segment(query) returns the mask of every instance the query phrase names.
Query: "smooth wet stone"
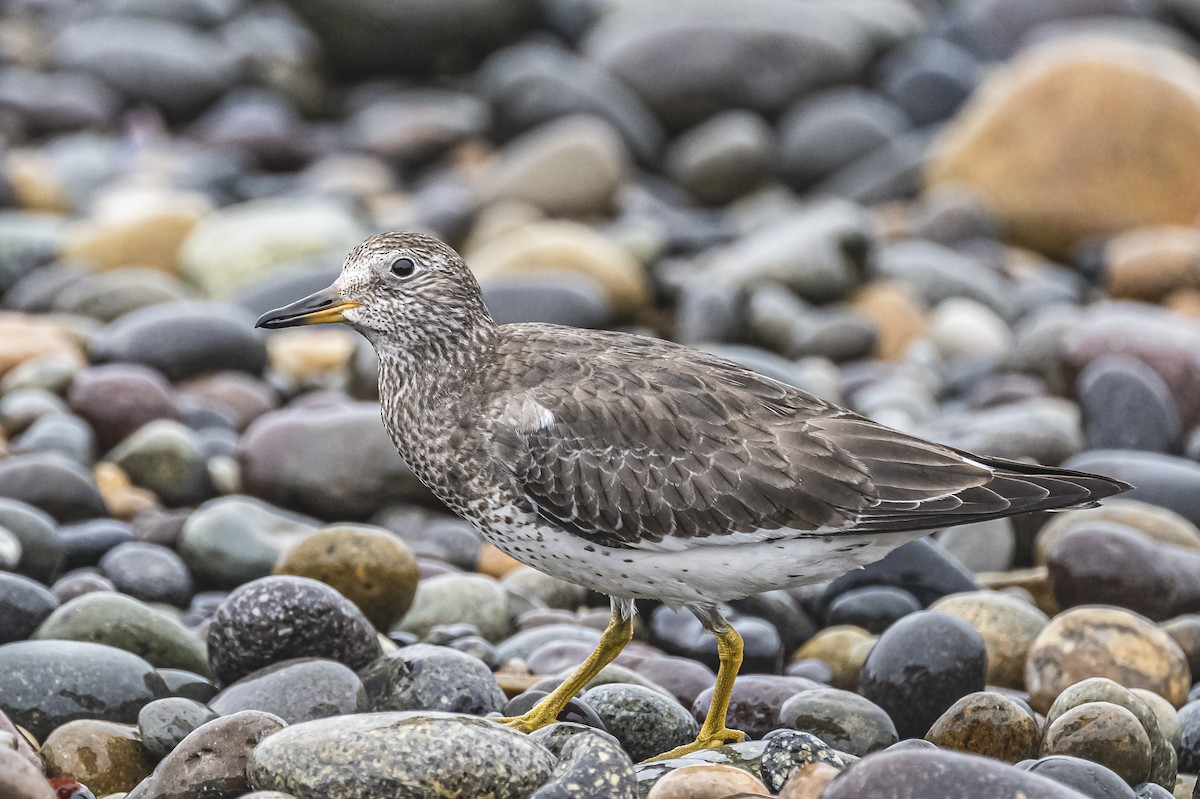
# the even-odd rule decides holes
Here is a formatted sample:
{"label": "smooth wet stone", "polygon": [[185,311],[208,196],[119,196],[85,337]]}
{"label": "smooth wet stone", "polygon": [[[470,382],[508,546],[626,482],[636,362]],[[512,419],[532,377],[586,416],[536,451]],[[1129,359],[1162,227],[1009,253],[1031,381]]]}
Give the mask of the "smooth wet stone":
{"label": "smooth wet stone", "polygon": [[786,178],[797,187],[807,187],[882,146],[909,126],[909,122],[895,105],[879,95],[857,87],[838,87],[807,97],[786,111],[779,124],[781,170]]}
{"label": "smooth wet stone", "polygon": [[647,657],[637,664],[635,671],[671,693],[684,707],[691,707],[700,693],[712,687],[715,682],[715,671],[704,665],[688,658],[668,656]]}
{"label": "smooth wet stone", "polygon": [[79,417],[65,413],[43,415],[31,424],[12,444],[12,450],[14,454],[42,452],[58,454],[85,467],[93,464],[96,458],[96,448],[94,435],[90,427]]}
{"label": "smooth wet stone", "polygon": [[503,585],[509,593],[542,604],[545,608],[572,611],[587,604],[588,592],[586,588],[554,577],[526,566],[521,566],[511,569],[500,578]]}
{"label": "smooth wet stone", "polygon": [[1044,776],[1076,789],[1092,799],[1135,799],[1134,791],[1117,774],[1107,767],[1083,758],[1064,755],[1051,755],[1017,766],[1029,772]]}
{"label": "smooth wet stone", "polygon": [[188,735],[202,725],[219,717],[220,713],[195,700],[176,696],[151,701],[139,711],[137,726],[143,745],[150,754],[159,760],[165,757]]}
{"label": "smooth wet stone", "polygon": [[191,574],[183,561],[173,550],[159,545],[139,542],[119,543],[99,560],[99,569],[121,592],[150,603],[158,602],[170,604],[180,607],[186,606],[194,593],[194,584]]}
{"label": "smooth wet stone", "polygon": [[[803,678],[766,674],[745,674],[740,676],[733,686],[726,723],[732,729],[741,730],[752,738],[761,738],[777,727],[780,708],[788,699],[803,691],[824,687],[820,684]],[[691,707],[693,716],[700,722],[705,716],[711,704],[713,689],[709,688],[698,695]]]}
{"label": "smooth wet stone", "polygon": [[1030,647],[1049,620],[1047,616],[1031,604],[1011,595],[995,591],[976,591],[947,596],[932,604],[929,609],[959,618],[971,625],[983,639],[987,653],[987,684],[996,686],[1019,689],[1024,686],[1026,660]]}
{"label": "smooth wet stone", "polygon": [[602,287],[584,275],[547,273],[543,275],[514,276],[503,278],[494,278],[481,285],[485,303],[497,324],[532,322],[569,325],[575,327],[604,329],[613,323],[613,311]]}
{"label": "smooth wet stone", "polygon": [[493,166],[482,181],[481,190],[484,201],[490,203],[513,201],[529,203],[547,212],[571,216],[606,213],[611,210],[615,194],[625,179],[629,157],[617,130],[604,119],[588,115],[557,117],[514,139],[501,149]]}
{"label": "smooth wet stone", "polygon": [[90,424],[95,433],[100,451],[106,451],[149,422],[159,419],[174,419],[178,413],[172,388],[160,372],[148,367],[129,363],[119,363],[92,367],[82,370],[74,376],[67,394],[67,400],[72,411]]}
{"label": "smooth wet stone", "polygon": [[0,526],[0,570],[11,571],[17,568],[22,556],[22,549],[20,540],[12,533]]}
{"label": "smooth wet stone", "polygon": [[1126,450],[1090,450],[1069,459],[1062,464],[1066,468],[1091,472],[1126,481],[1136,487],[1128,493],[1129,498],[1164,507],[1181,515],[1194,524],[1200,523],[1200,481],[1200,464],[1182,457],[1165,454]]}
{"label": "smooth wet stone", "polygon": [[1073,511],[1068,514],[1057,514],[1039,530],[1035,540],[1035,563],[1044,564],[1049,553],[1068,532],[1080,528],[1087,528],[1108,524],[1116,524],[1139,532],[1155,541],[1200,551],[1200,531],[1195,524],[1178,514],[1163,507],[1122,497],[1108,499],[1098,507]]}
{"label": "smooth wet stone", "polygon": [[394,533],[408,543],[418,557],[440,561],[463,570],[473,570],[482,539],[478,531],[464,520],[442,516],[432,517],[427,513],[415,509],[410,505],[397,505],[383,510],[371,517],[371,523]]}
{"label": "smooth wet stone", "polygon": [[944,749],[966,752],[1013,763],[1038,756],[1041,735],[1037,723],[1029,711],[1009,697],[995,692],[985,691],[966,695],[956,702],[930,727],[924,739]]}
{"label": "smooth wet stone", "polygon": [[626,799],[634,799],[639,795],[633,762],[613,736],[577,724],[559,723],[535,732],[532,737],[547,748],[557,759],[551,778],[531,795],[530,799]]}
{"label": "smooth wet stone", "polygon": [[1179,749],[1179,771],[1184,772],[1195,772],[1200,771],[1200,702],[1192,701],[1179,709],[1178,716],[1181,729],[1181,741]]}
{"label": "smooth wet stone", "polygon": [[274,565],[282,554],[297,541],[316,532],[319,524],[314,520],[276,508],[260,500],[244,496],[230,496],[209,501],[186,517],[177,549],[187,565],[198,578],[221,587],[231,588],[270,574]]}
{"label": "smooth wet stone", "polygon": [[783,703],[778,712],[778,724],[812,734],[836,750],[860,757],[896,743],[898,737],[894,723],[883,709],[856,693],[833,688],[815,688],[798,693]]}
{"label": "smooth wet stone", "polygon": [[836,688],[852,690],[857,689],[859,677],[862,667],[878,639],[861,628],[850,626],[834,626],[820,631],[799,648],[793,655],[793,662],[800,660],[816,660],[826,664],[832,673],[831,685]]}
{"label": "smooth wet stone", "polygon": [[194,432],[177,421],[160,419],[148,423],[138,429],[111,451],[105,458],[121,467],[135,484],[151,490],[168,506],[194,505],[211,496],[213,491],[200,439]]}
{"label": "smooth wet stone", "polygon": [[60,522],[69,522],[106,516],[107,510],[91,474],[83,467],[58,455],[36,453],[12,456],[0,462],[0,496],[16,500],[41,509]]}
{"label": "smooth wet stone", "polygon": [[663,133],[658,122],[641,101],[630,89],[602,68],[568,49],[542,41],[531,40],[504,48],[485,61],[478,71],[479,88],[492,103],[496,117],[496,128],[505,131],[523,131],[553,118],[568,114],[586,113],[606,119],[618,130],[626,144],[640,161],[649,162],[656,158],[662,143]]}
{"label": "smooth wet stone", "polygon": [[1150,739],[1135,715],[1125,708],[1106,702],[1089,702],[1065,711],[1046,727],[1042,748],[1042,755],[1058,754],[1076,756],[1105,765],[1132,786],[1147,781],[1152,765]]}
{"label": "smooth wet stone", "polygon": [[0,709],[15,723],[29,730],[36,738],[43,739],[53,728],[72,720],[86,718],[128,723],[135,723],[138,712],[145,704],[166,694],[166,686],[150,665],[140,657],[116,648],[92,643],[69,641],[25,641],[0,646]]}
{"label": "smooth wet stone", "polygon": [[59,604],[57,598],[40,583],[20,575],[0,571],[0,644],[23,640],[29,637],[38,626]]}
{"label": "smooth wet stone", "polygon": [[403,540],[383,530],[362,525],[341,524],[324,529],[293,544],[275,565],[274,573],[308,577],[331,585],[359,607],[376,628],[385,631],[408,611],[417,589],[418,573],[415,554]]}
{"label": "smooth wet stone", "polygon": [[253,581],[232,592],[213,615],[208,632],[208,653],[213,673],[226,685],[258,669],[295,657],[328,657],[357,670],[383,654],[374,628],[356,607],[329,586],[307,578],[276,576]]}
{"label": "smooth wet stone", "polygon": [[50,589],[60,604],[68,602],[82,595],[95,592],[116,591],[116,588],[110,580],[89,567],[85,567],[67,573],[53,583]]}
{"label": "smooth wet stone", "polygon": [[1129,609],[1155,620],[1162,620],[1200,608],[1200,551],[1159,542],[1123,525],[1099,522],[1089,526],[1080,525],[1066,533],[1048,552],[1046,559],[1055,598],[1061,607],[1084,605],[1112,605]]}
{"label": "smooth wet stone", "polygon": [[893,623],[904,616],[921,610],[921,605],[911,593],[902,589],[889,586],[865,586],[841,593],[829,605],[826,619],[828,626],[843,625],[854,625],[874,634],[881,634]]}
{"label": "smooth wet stone", "polygon": [[208,672],[208,661],[204,646],[194,633],[174,618],[131,597],[111,592],[92,592],[73,599],[56,609],[33,634],[33,639],[85,641],[115,647],[141,656],[153,666],[185,669],[200,673]]}
{"label": "smooth wet stone", "polygon": [[[793,99],[820,87],[851,81],[870,53],[862,28],[839,14],[819,13],[815,8],[781,15],[774,4],[757,2],[736,10],[720,4],[690,2],[681,7],[632,6],[607,15],[590,32],[584,47],[584,54],[634,90],[668,127],[679,129],[728,108],[743,107],[772,114]],[[706,57],[700,58],[687,44],[700,38],[709,43]],[[741,72],[737,66],[752,63],[765,64],[764,69]],[[769,54],[787,54],[772,60]]]}
{"label": "smooth wet stone", "polygon": [[67,413],[68,409],[64,401],[56,394],[41,388],[19,388],[6,390],[0,389],[0,425],[10,438],[22,433],[42,418]]}
{"label": "smooth wet stone", "polygon": [[367,799],[400,791],[414,799],[456,799],[489,795],[501,799],[522,799],[550,778],[555,760],[548,750],[520,733],[486,720],[459,715],[417,711],[362,714],[323,719],[292,726],[270,737],[255,748],[247,770],[251,784],[255,789],[285,791],[300,799]]}
{"label": "smooth wet stone", "polygon": [[166,684],[169,695],[186,698],[205,703],[218,693],[217,687],[207,677],[184,670],[167,668],[157,670],[160,676]]}
{"label": "smooth wet stone", "polygon": [[186,736],[159,764],[150,777],[127,795],[124,799],[192,799],[196,797],[239,797],[251,789],[247,776],[248,762],[256,746],[286,726],[282,720],[268,713],[247,710],[206,722]]}
{"label": "smooth wet stone", "polygon": [[266,355],[263,338],[253,327],[253,320],[247,312],[226,303],[187,301],[155,305],[125,314],[97,332],[90,342],[89,355],[94,362],[132,362],[155,369],[173,381],[223,369],[234,369],[259,375],[265,365]]}
{"label": "smooth wet stone", "polygon": [[264,382],[243,372],[233,371],[221,371],[206,375],[202,375],[182,383],[176,388],[181,401],[192,401],[201,407],[216,411],[231,420],[239,431],[244,429],[256,418],[278,406],[279,398],[275,390]]}
{"label": "smooth wet stone", "polygon": [[766,785],[745,770],[720,763],[685,765],[668,773],[656,782],[647,795],[647,799],[722,799],[726,797],[748,795],[753,796],[766,795]]}
{"label": "smooth wet stone", "polygon": [[1190,671],[1184,654],[1170,636],[1141,616],[1115,608],[1085,607],[1068,610],[1055,617],[1042,631],[1031,647],[1026,666],[1026,686],[1033,709],[1044,712],[1049,709],[1054,699],[1067,688],[1084,679],[1098,676],[1107,677],[1128,688],[1143,688],[1156,692],[1178,707],[1185,701],[1190,683]]}
{"label": "smooth wet stone", "polygon": [[150,773],[154,764],[153,756],[143,746],[136,726],[89,719],[82,719],[69,722],[55,729],[43,742],[41,753],[46,763],[46,772],[48,777],[74,777],[98,795],[129,791]]}
{"label": "smooth wet stone", "polygon": [[355,402],[322,407],[292,407],[263,414],[248,427],[241,439],[238,456],[246,492],[281,506],[312,513],[323,518],[363,518],[389,502],[428,497],[428,493],[404,463],[385,432],[375,403]]}
{"label": "smooth wet stone", "polygon": [[0,795],[14,799],[58,799],[54,790],[50,787],[42,770],[16,751],[0,746]]}
{"label": "smooth wet stone", "polygon": [[964,621],[938,612],[924,611],[905,617],[891,627],[880,638],[868,657],[859,676],[859,693],[880,706],[891,716],[901,737],[921,737],[943,712],[964,695],[983,689],[986,676],[986,650],[982,638]]}
{"label": "smooth wet stone", "polygon": [[[675,610],[664,605],[656,608],[650,615],[651,641],[668,653],[697,660],[714,669],[720,664],[715,637],[707,631],[693,614],[683,609]],[[776,672],[780,670],[783,656],[783,641],[776,627],[765,620],[739,614],[731,614],[730,622],[743,638],[743,664],[747,671]]]}
{"label": "smooth wet stone", "polygon": [[671,178],[703,203],[717,205],[726,203],[753,189],[769,175],[774,157],[773,131],[760,116],[746,111],[733,110],[713,117],[676,138],[665,154],[666,169]]}
{"label": "smooth wet stone", "polygon": [[553,643],[580,642],[595,648],[600,638],[600,631],[590,627],[585,627],[572,623],[542,625],[521,631],[498,643],[496,649],[497,658],[503,662],[514,659],[525,660],[543,646]]}
{"label": "smooth wet stone", "polygon": [[466,574],[447,574],[420,581],[411,606],[399,625],[400,629],[424,636],[436,625],[461,622],[473,624],[487,640],[495,642],[503,640],[510,632],[511,624],[506,593],[499,581],[482,575]]}
{"label": "smooth wet stone", "polygon": [[501,709],[507,701],[491,672],[483,662],[467,654],[448,647],[425,644],[418,644],[398,649],[371,663],[360,670],[370,709],[378,711],[441,711],[482,716]]}
{"label": "smooth wet stone", "polygon": [[899,547],[884,558],[861,569],[852,571],[831,582],[822,596],[819,606],[824,614],[834,599],[853,588],[874,585],[882,585],[900,588],[912,594],[924,607],[948,594],[978,590],[980,586],[974,576],[944,555],[936,544],[926,539],[920,539]]}
{"label": "smooth wet stone", "polygon": [[840,777],[827,786],[820,799],[928,799],[932,797],[1011,797],[1024,796],[1041,799],[1089,799],[1086,795],[1051,779],[1017,769],[995,760],[972,755],[929,748],[896,750],[876,754],[853,765]]}
{"label": "smooth wet stone", "polygon": [[367,696],[359,676],[343,664],[330,660],[303,658],[274,664],[251,673],[226,687],[208,702],[208,706],[219,715],[229,715],[244,710],[257,710],[273,714],[290,724],[331,716],[356,713],[367,709]]}
{"label": "smooth wet stone", "polygon": [[599,715],[609,732],[620,741],[623,748],[636,763],[694,740],[700,727],[689,711],[677,702],[657,692],[641,686],[613,683],[592,688],[583,694],[583,701]]}
{"label": "smooth wet stone", "polygon": [[66,560],[64,566],[66,570],[97,565],[107,552],[121,544],[135,540],[135,536],[129,524],[115,519],[94,519],[65,525],[59,528],[59,536],[65,550]]}
{"label": "smooth wet stone", "polygon": [[1140,361],[1126,356],[1096,358],[1080,372],[1076,388],[1084,418],[1086,437],[1092,449],[1122,449],[1170,452],[1180,440],[1183,432],[1178,408],[1167,384],[1154,370]]}

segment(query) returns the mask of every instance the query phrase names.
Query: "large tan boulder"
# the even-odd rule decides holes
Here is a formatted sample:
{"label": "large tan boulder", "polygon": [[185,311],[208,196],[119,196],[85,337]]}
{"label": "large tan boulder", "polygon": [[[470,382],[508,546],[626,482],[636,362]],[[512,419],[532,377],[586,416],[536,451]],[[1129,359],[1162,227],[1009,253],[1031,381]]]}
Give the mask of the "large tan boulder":
{"label": "large tan boulder", "polygon": [[1108,35],[1088,35],[1045,43],[1030,49],[986,79],[974,96],[934,144],[926,174],[928,186],[965,182],[973,187],[1004,221],[1013,239],[1050,254],[1062,255],[1083,242],[1141,225],[1194,223],[1200,210],[1200,73],[1197,60],[1164,47]]}

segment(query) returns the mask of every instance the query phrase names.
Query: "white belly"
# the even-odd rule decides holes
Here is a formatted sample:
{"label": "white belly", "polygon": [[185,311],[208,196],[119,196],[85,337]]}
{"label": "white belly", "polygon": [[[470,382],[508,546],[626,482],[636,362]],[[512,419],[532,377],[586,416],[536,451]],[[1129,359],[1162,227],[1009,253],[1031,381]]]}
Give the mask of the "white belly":
{"label": "white belly", "polygon": [[846,572],[878,560],[896,548],[931,531],[885,534],[806,536],[798,532],[796,537],[740,544],[699,544],[677,551],[656,551],[614,548],[597,545],[519,513],[481,527],[482,534],[514,559],[558,578],[612,596],[634,599],[658,599],[671,606],[720,603],[767,591],[832,579]]}

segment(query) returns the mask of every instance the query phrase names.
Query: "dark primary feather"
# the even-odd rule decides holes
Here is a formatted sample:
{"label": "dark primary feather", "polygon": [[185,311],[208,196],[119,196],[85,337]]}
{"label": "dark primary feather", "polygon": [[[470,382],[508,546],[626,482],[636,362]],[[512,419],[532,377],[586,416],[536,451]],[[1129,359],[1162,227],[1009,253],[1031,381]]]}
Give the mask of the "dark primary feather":
{"label": "dark primary feather", "polygon": [[[1030,511],[1082,506],[1124,490],[1124,484],[1097,476],[976,456],[892,430],[725,360],[654,339],[541,325],[505,325],[491,385],[508,387],[495,401],[494,451],[531,505],[545,518],[579,536],[607,546],[675,549],[682,538],[690,544],[722,544],[808,534],[910,531],[943,527]],[[513,409],[527,408],[530,402],[553,415],[553,423],[543,427]]]}

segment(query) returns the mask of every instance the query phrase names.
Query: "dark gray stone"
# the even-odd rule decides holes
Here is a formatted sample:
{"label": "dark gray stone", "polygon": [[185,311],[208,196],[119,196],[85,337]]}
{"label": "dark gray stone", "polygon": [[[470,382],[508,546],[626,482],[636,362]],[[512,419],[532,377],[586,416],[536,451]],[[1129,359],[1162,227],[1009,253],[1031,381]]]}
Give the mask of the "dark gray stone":
{"label": "dark gray stone", "polygon": [[47,584],[64,566],[64,543],[59,537],[54,518],[42,510],[19,500],[0,498],[0,527],[9,532],[20,543],[21,555],[15,571]]}
{"label": "dark gray stone", "polygon": [[[733,686],[725,723],[732,729],[740,730],[753,739],[762,738],[779,726],[779,711],[788,699],[801,692],[827,687],[806,678],[773,674],[758,674],[751,673],[740,675]],[[713,689],[709,688],[699,694],[691,707],[692,714],[698,722],[706,718],[711,706]]]}
{"label": "dark gray stone", "polygon": [[889,56],[879,68],[883,74],[882,91],[918,125],[926,125],[948,118],[967,98],[975,87],[981,71],[979,65],[970,54],[945,39],[925,39],[911,40]]}
{"label": "dark gray stone", "polygon": [[829,605],[826,621],[828,626],[843,625],[855,625],[875,634],[880,634],[900,618],[920,610],[921,605],[911,592],[892,586],[880,585],[855,588],[838,595]]}
{"label": "dark gray stone", "polygon": [[1137,359],[1120,356],[1099,357],[1089,363],[1079,375],[1076,390],[1084,420],[1085,433],[1089,446],[1094,449],[1121,449],[1171,452],[1178,447],[1182,434],[1182,426],[1178,409],[1167,385],[1156,372]]}
{"label": "dark gray stone", "polygon": [[478,72],[480,89],[496,109],[498,129],[502,136],[510,137],[556,118],[579,113],[591,114],[606,119],[618,131],[633,154],[643,163],[653,163],[662,145],[663,133],[658,122],[634,93],[605,70],[567,50],[544,42],[529,42],[506,48],[489,58]]}
{"label": "dark gray stone", "polygon": [[1068,786],[1074,788],[1092,799],[1136,799],[1135,791],[1115,773],[1101,764],[1080,758],[1063,755],[1051,755],[1023,764],[1024,770],[1046,777]]}
{"label": "dark gray stone", "polygon": [[325,42],[327,56],[340,71],[356,75],[416,71],[456,71],[476,61],[498,46],[517,39],[534,20],[538,5],[532,0],[451,0],[431,4],[417,0],[290,0],[289,4]]}
{"label": "dark gray stone", "polygon": [[1096,473],[1126,481],[1135,487],[1125,497],[1168,508],[1182,515],[1194,524],[1200,524],[1200,464],[1173,455],[1126,450],[1108,449],[1087,451],[1071,458],[1062,464],[1065,468]]}
{"label": "dark gray stone", "polygon": [[368,709],[362,680],[348,667],[335,661],[312,658],[305,658],[281,662],[253,672],[225,688],[208,702],[209,706],[220,715],[227,715],[244,710],[258,710],[273,714],[290,724],[331,716],[356,713]]}
{"label": "dark gray stone", "polygon": [[55,596],[40,583],[20,575],[0,571],[0,644],[23,640],[29,637],[37,627],[59,604]]}
{"label": "dark gray stone", "polygon": [[945,595],[979,590],[981,586],[972,574],[944,554],[938,545],[926,539],[920,539],[899,547],[884,558],[862,569],[849,572],[828,584],[817,604],[818,613],[823,617],[827,615],[832,604],[839,596],[853,589],[868,586],[888,586],[902,589],[914,596],[924,607]]}
{"label": "dark gray stone", "polygon": [[157,370],[171,380],[179,380],[218,370],[236,370],[259,374],[267,361],[263,337],[254,329],[251,315],[228,303],[187,301],[155,305],[132,312],[117,319],[96,333],[90,342],[89,355],[93,361],[100,363],[117,361],[141,364]]}
{"label": "dark gray stone", "polygon": [[136,722],[138,712],[145,704],[166,694],[166,685],[148,662],[133,654],[110,646],[76,641],[23,641],[0,646],[0,708],[13,722],[27,728],[37,739],[44,739],[53,728],[75,719],[96,719],[128,723]]}
{"label": "dark gray stone", "polygon": [[589,689],[583,696],[583,701],[599,715],[610,733],[620,741],[622,746],[634,761],[641,761],[692,741],[698,732],[699,726],[688,710],[677,702],[645,687],[619,683],[613,683]]}
{"label": "dark gray stone", "polygon": [[12,444],[12,452],[16,454],[41,452],[58,454],[77,464],[88,467],[94,463],[96,456],[96,446],[94,434],[86,422],[76,416],[65,413],[43,414],[31,424]]}
{"label": "dark gray stone", "polygon": [[87,368],[76,374],[71,383],[67,397],[71,410],[89,423],[95,433],[100,451],[105,452],[150,421],[163,418],[172,419],[178,415],[171,387],[161,374],[147,367],[123,363]]}
{"label": "dark gray stone", "polygon": [[784,3],[748,2],[735,5],[699,0],[684,3],[622,5],[607,15],[593,28],[584,45],[585,54],[636,91],[667,126],[678,130],[726,109],[740,107],[771,113],[816,88],[854,80],[871,54],[864,32],[847,19],[825,9]]}
{"label": "dark gray stone", "polygon": [[539,322],[585,328],[604,328],[613,320],[613,309],[602,289],[594,280],[578,274],[554,274],[542,276],[512,277],[485,280],[481,286],[486,305],[497,323]]}
{"label": "dark gray stone", "polygon": [[213,615],[208,632],[209,659],[213,672],[222,682],[229,684],[258,669],[295,657],[324,657],[339,661],[353,669],[361,668],[383,653],[372,625],[352,603],[328,585],[307,578],[279,576],[259,579],[245,585],[231,593]]}
{"label": "dark gray stone", "polygon": [[325,518],[363,518],[390,501],[424,499],[429,495],[395,450],[383,427],[376,404],[361,402],[321,407],[290,408],[268,413],[255,420],[242,437],[239,458],[246,492],[285,507],[293,508]]}
{"label": "dark gray stone", "polygon": [[892,719],[901,738],[922,737],[942,713],[961,697],[984,689],[987,663],[985,645],[978,633],[964,621],[948,615],[932,611],[922,611],[904,617],[885,631],[868,656],[859,675],[859,693],[885,710]]}
{"label": "dark gray stone", "polygon": [[181,697],[166,697],[149,702],[138,713],[137,724],[142,743],[151,754],[158,758],[165,758],[188,735],[202,725],[217,718],[221,715],[198,701]]}
{"label": "dark gray stone", "polygon": [[854,87],[830,90],[807,99],[787,111],[779,123],[780,168],[784,176],[799,188],[809,187],[881,147],[908,127],[909,123],[904,114],[892,103],[880,96],[864,89]]}
{"label": "dark gray stone", "polygon": [[428,644],[416,644],[393,651],[365,667],[360,672],[372,710],[383,711],[425,710],[482,715],[502,709],[507,701],[491,672],[482,661],[456,649]]}
{"label": "dark gray stone", "polygon": [[80,465],[57,455],[28,454],[10,457],[0,462],[0,495],[41,509],[60,522],[68,522],[107,516],[107,510],[90,473]]}
{"label": "dark gray stone", "polygon": [[178,117],[194,114],[233,85],[239,75],[232,51],[216,36],[167,21],[115,16],[74,21],[58,35],[53,44],[55,59],[60,66],[93,74],[116,88],[128,99],[153,104]]}
{"label": "dark gray stone", "polygon": [[206,677],[183,669],[161,668],[157,670],[165,683],[170,696],[188,698],[205,704],[218,693],[217,687]]}
{"label": "dark gray stone", "polygon": [[194,586],[191,574],[184,562],[173,550],[160,545],[142,542],[119,543],[99,560],[99,569],[121,592],[150,603],[159,602],[184,607],[188,605],[194,592]]}

